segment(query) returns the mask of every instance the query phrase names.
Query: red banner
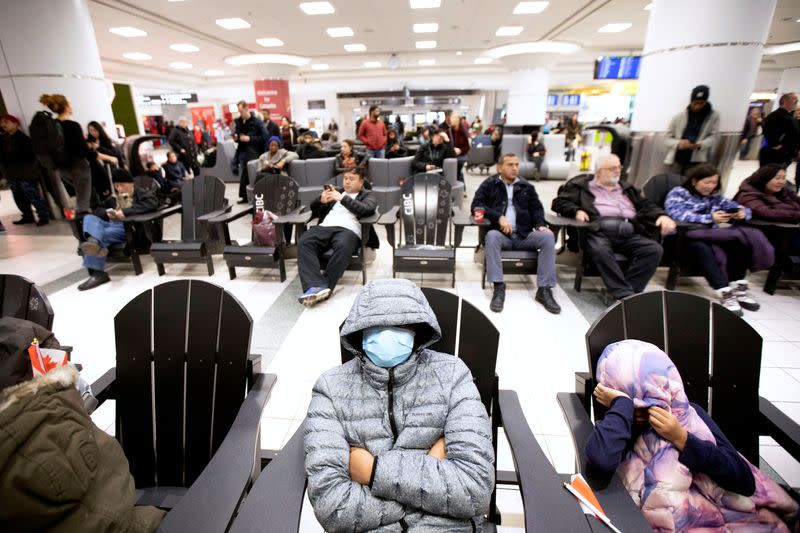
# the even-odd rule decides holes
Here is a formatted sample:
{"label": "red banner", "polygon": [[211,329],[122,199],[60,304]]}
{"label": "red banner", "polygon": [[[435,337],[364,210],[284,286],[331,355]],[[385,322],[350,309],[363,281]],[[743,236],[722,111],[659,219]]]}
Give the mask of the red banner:
{"label": "red banner", "polygon": [[255,80],[254,83],[257,108],[259,112],[269,110],[273,122],[280,123],[281,118],[284,116],[290,117],[290,100],[289,85],[287,80]]}

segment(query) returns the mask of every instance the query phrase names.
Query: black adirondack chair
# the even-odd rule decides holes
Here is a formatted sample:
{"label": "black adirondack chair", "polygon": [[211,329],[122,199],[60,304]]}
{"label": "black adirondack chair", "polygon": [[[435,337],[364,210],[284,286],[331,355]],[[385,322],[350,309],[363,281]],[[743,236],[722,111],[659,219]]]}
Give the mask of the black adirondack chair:
{"label": "black adirondack chair", "polygon": [[[431,288],[422,288],[438,320],[443,338],[430,348],[445,353],[457,354],[470,368],[482,400],[491,418],[495,454],[499,427],[503,428],[513,454],[516,472],[497,471],[497,484],[518,485],[522,496],[526,531],[547,533],[585,531],[588,523],[574,499],[561,486],[562,481],[541,449],[529,427],[515,391],[498,389],[498,377],[495,373],[499,333],[489,319],[469,302],[447,291]],[[290,533],[298,531],[303,498],[307,483],[304,466],[303,431],[302,426],[264,470],[252,488],[231,529],[232,533],[262,532],[266,523],[270,531]],[[489,520],[495,524],[501,522],[493,493]],[[349,361],[353,354],[341,347],[342,363]]]}
{"label": "black adirondack chair", "polygon": [[[296,226],[298,239],[311,215],[300,203],[297,182],[287,175],[261,175],[254,187],[253,204],[220,215],[210,220],[212,224],[221,226],[224,238],[223,256],[227,264],[231,280],[236,278],[236,267],[279,268],[281,282],[286,280],[285,260],[288,243],[284,228]],[[248,214],[252,215],[261,210],[268,210],[280,217],[275,221],[277,242],[275,246],[265,246],[258,244],[251,235],[251,242],[241,245],[230,238],[229,223]]]}
{"label": "black adirondack chair", "polygon": [[126,455],[137,489],[138,503],[172,509],[161,524],[162,531],[225,531],[251,479],[259,446],[259,426],[262,412],[276,379],[276,375],[260,373],[260,356],[249,355],[252,321],[247,311],[232,295],[220,287],[203,281],[178,280],[159,285],[142,293],[129,302],[115,317],[116,365],[91,386],[98,400],[116,399],[116,435]]}
{"label": "black adirondack chair", "polygon": [[[759,386],[762,338],[746,321],[719,305],[699,296],[669,291],[658,291],[631,296],[607,310],[588,330],[586,338],[590,372],[575,373],[576,393],[558,393],[558,400],[573,438],[578,470],[586,475],[585,445],[593,429],[589,411],[593,406],[596,420],[601,419],[606,410],[593,399],[596,366],[602,352],[609,344],[626,339],[635,339],[652,343],[666,352],[679,370],[689,399],[707,410],[738,451],[754,464],[759,465],[758,445],[760,435],[769,435],[796,459],[800,460],[800,426],[758,393]],[[606,512],[622,531],[646,531],[647,524],[617,477],[598,479],[588,476],[587,480],[593,485]]]}
{"label": "black adirondack chair", "polygon": [[213,275],[214,271],[212,256],[223,251],[224,242],[218,234],[216,227],[208,221],[229,211],[230,207],[224,197],[225,185],[220,179],[209,175],[203,175],[186,182],[182,185],[181,198],[182,208],[181,241],[165,241],[153,244],[150,251],[160,276],[165,274],[164,263],[206,263],[209,275]]}
{"label": "black adirondack chair", "polygon": [[51,331],[54,318],[54,312],[46,295],[38,285],[21,276],[10,274],[0,274],[0,317],[12,317],[32,321]]}
{"label": "black adirondack chair", "polygon": [[[453,225],[452,214],[460,211],[452,207],[451,188],[450,183],[440,174],[426,173],[416,175],[405,180],[401,187],[403,205],[394,207],[379,218],[378,223],[385,226],[387,234],[387,240],[393,249],[393,278],[399,272],[452,274],[452,287],[455,286],[455,268],[456,248],[461,244],[464,225]],[[395,228],[398,221],[400,226],[400,238],[396,243]],[[448,236],[451,240],[455,235],[455,246],[448,244]]]}
{"label": "black adirondack chair", "polygon": [[775,263],[769,270],[763,290],[770,295],[774,294],[781,279],[790,280],[800,280],[800,256],[793,255],[792,244],[800,231],[800,224],[773,222],[758,220],[751,220],[747,224],[760,228],[775,246]]}

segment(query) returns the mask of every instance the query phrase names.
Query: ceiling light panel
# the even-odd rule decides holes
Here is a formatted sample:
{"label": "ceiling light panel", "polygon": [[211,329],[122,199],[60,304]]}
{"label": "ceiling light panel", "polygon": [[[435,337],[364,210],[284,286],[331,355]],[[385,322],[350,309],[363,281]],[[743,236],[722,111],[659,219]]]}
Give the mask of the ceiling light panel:
{"label": "ceiling light panel", "polygon": [[489,57],[479,57],[474,60],[475,65],[476,64],[488,64],[492,63],[493,59]]}
{"label": "ceiling light panel", "polygon": [[148,54],[140,52],[130,52],[128,53],[124,53],[123,56],[124,57],[131,60],[140,61],[149,60],[153,57]]}
{"label": "ceiling light panel", "polygon": [[524,2],[519,2],[512,12],[516,15],[529,14],[538,14],[544,11],[548,6],[550,2],[548,1],[522,1]]}
{"label": "ceiling light panel", "polygon": [[192,68],[194,66],[190,63],[186,62],[173,62],[168,65],[172,68],[182,70],[187,70]]}
{"label": "ceiling light panel", "polygon": [[216,19],[216,24],[223,28],[228,30],[245,29],[251,27],[250,23],[240,18],[223,18],[221,19]]}
{"label": "ceiling light panel", "polygon": [[271,37],[269,38],[261,38],[256,40],[257,44],[258,44],[264,47],[276,47],[283,46],[284,42],[278,38]]}
{"label": "ceiling light panel", "polygon": [[311,67],[312,70],[321,71],[330,69],[330,66],[327,64],[312,64]]}
{"label": "ceiling light panel", "polygon": [[362,43],[351,43],[353,44],[348,44],[344,45],[344,49],[349,52],[362,52],[367,50],[367,46]]}
{"label": "ceiling light panel", "polygon": [[431,41],[417,41],[414,46],[418,49],[431,49],[436,48],[437,44],[437,41],[433,40],[429,40]]}
{"label": "ceiling light panel", "polygon": [[318,15],[331,14],[335,12],[333,5],[329,2],[307,2],[299,4],[300,9],[304,11],[308,15]]}
{"label": "ceiling light panel", "polygon": [[422,59],[417,62],[421,66],[432,66],[436,64],[436,60],[434,59]]}
{"label": "ceiling light panel", "polygon": [[211,70],[206,70],[204,73],[205,76],[222,76],[225,74],[223,70],[209,69]]}
{"label": "ceiling light panel", "polygon": [[179,52],[185,53],[189,53],[198,52],[200,49],[196,46],[191,44],[185,43],[174,44],[170,45],[170,49]]}
{"label": "ceiling light panel", "polygon": [[764,49],[764,55],[776,55],[800,51],[800,41],[794,42],[768,47]]}
{"label": "ceiling light panel", "polygon": [[413,9],[426,9],[439,8],[441,5],[441,0],[409,0],[410,8]]}
{"label": "ceiling light panel", "polygon": [[258,64],[281,64],[297,66],[304,66],[310,62],[309,58],[287,54],[242,54],[225,58],[225,62],[231,65],[240,66]]}
{"label": "ceiling light panel", "polygon": [[598,29],[598,33],[617,33],[622,32],[632,27],[632,23],[611,23],[605,25]]}
{"label": "ceiling light panel", "polygon": [[652,9],[653,3],[651,2],[644,6],[644,10],[648,10],[648,11]]}
{"label": "ceiling light panel", "polygon": [[130,38],[147,36],[147,32],[137,28],[128,26],[122,27],[115,27],[109,28],[109,32],[124,37],[128,37]]}
{"label": "ceiling light panel", "polygon": [[380,68],[382,64],[378,61],[368,61],[363,64],[365,68]]}
{"label": "ceiling light panel", "polygon": [[439,27],[438,23],[417,23],[413,25],[413,33],[434,33],[438,32]]}
{"label": "ceiling light panel", "polygon": [[348,27],[336,27],[334,28],[328,28],[326,31],[330,37],[334,38],[349,37],[354,35],[352,28]]}
{"label": "ceiling light panel", "polygon": [[503,26],[498,28],[496,32],[496,36],[516,36],[520,34],[523,30],[523,26]]}

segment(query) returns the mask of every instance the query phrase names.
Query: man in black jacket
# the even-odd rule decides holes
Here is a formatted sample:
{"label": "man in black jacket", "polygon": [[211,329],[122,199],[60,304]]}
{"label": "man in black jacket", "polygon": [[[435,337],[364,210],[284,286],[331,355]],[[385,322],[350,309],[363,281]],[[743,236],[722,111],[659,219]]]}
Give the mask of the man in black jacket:
{"label": "man in black jacket", "polygon": [[180,117],[177,126],[171,129],[168,139],[169,144],[176,153],[179,159],[187,169],[192,171],[196,176],[200,170],[197,164],[197,146],[195,142],[194,135],[188,128],[188,120],[184,117]]}
{"label": "man in black jacket", "polygon": [[5,115],[0,118],[0,170],[9,183],[15,203],[22,213],[22,219],[13,222],[14,225],[36,223],[31,207],[35,207],[39,220],[36,226],[43,226],[49,224],[50,212],[49,207],[39,191],[38,182],[40,172],[35,157],[31,139],[19,129],[19,121],[14,115]]}
{"label": "man in black jacket", "polygon": [[501,256],[501,250],[527,250],[536,251],[538,255],[536,301],[540,302],[549,313],[558,314],[562,310],[553,297],[552,290],[556,284],[554,238],[552,231],[546,226],[543,208],[535,189],[528,181],[519,179],[519,160],[516,155],[508,153],[501,156],[497,165],[499,173],[484,180],[476,192],[472,204],[472,210],[483,208],[486,217],[492,224],[485,238],[485,265],[487,278],[495,286],[489,309],[496,312],[503,311],[505,292]]}
{"label": "man in black jacket", "polygon": [[[663,250],[660,244],[648,236],[648,232],[656,225],[664,236],[675,229],[676,224],[661,208],[643,196],[639,190],[627,182],[620,183],[621,167],[619,158],[613,154],[598,158],[595,177],[579,176],[572,179],[562,186],[552,204],[552,209],[562,216],[594,224],[587,236],[588,251],[604,282],[614,298],[620,299],[643,291],[658,266]],[[628,264],[624,273],[615,259],[615,252],[627,256]]]}
{"label": "man in black jacket", "polygon": [[780,97],[778,108],[770,113],[763,122],[762,129],[766,144],[759,151],[759,162],[760,166],[772,163],[777,163],[787,167],[797,155],[800,144],[800,127],[794,113],[798,103],[798,96],[793,93],[786,93]]}
{"label": "man in black jacket", "polygon": [[[266,130],[268,134],[266,140],[274,136],[280,137],[280,126],[271,120],[270,110],[266,109],[262,111],[263,121]],[[267,150],[268,146],[265,141],[265,145],[263,148],[263,152]]]}
{"label": "man in black jacket", "polygon": [[451,158],[456,158],[456,154],[445,133],[441,131],[437,131],[432,135],[431,142],[420,148],[416,153],[412,163],[412,167],[415,173],[420,173],[435,170],[442,169],[444,159]]}
{"label": "man in black jacket", "polygon": [[234,120],[235,128],[234,140],[238,143],[234,159],[240,168],[239,204],[248,203],[246,187],[249,183],[247,164],[251,160],[256,159],[263,153],[268,134],[266,128],[258,115],[250,111],[246,102],[242,99],[237,105],[240,116]]}
{"label": "man in black jacket", "polygon": [[[301,304],[311,306],[328,298],[346,269],[352,255],[361,244],[361,226],[359,219],[370,216],[376,211],[377,201],[371,191],[364,188],[364,177],[356,172],[350,171],[343,174],[343,188],[326,187],[320,198],[314,201],[311,206],[312,212],[319,217],[319,224],[311,228],[302,235],[297,245],[298,269],[304,293],[298,299]],[[333,254],[329,259],[325,271],[321,273],[320,258],[329,249],[333,250]],[[377,236],[372,231],[367,244],[371,247],[378,248]]]}
{"label": "man in black jacket", "polygon": [[109,246],[126,242],[126,234],[123,220],[127,217],[154,211],[158,204],[155,194],[149,189],[135,186],[132,176],[126,170],[116,170],[112,178],[117,197],[111,196],[96,209],[95,214],[86,215],[83,219],[83,230],[86,240],[80,245],[83,256],[83,266],[89,270],[90,278],[77,287],[82,291],[92,289],[111,280],[104,270]]}

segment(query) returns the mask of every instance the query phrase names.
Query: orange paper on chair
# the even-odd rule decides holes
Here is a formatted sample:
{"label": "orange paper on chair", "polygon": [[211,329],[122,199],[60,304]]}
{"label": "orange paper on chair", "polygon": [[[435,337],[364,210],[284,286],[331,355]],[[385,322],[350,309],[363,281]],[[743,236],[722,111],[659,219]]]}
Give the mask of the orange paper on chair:
{"label": "orange paper on chair", "polygon": [[58,367],[64,366],[68,364],[67,352],[62,350],[42,348],[39,347],[38,339],[34,339],[28,349],[28,352],[31,363],[34,378],[45,374],[51,370]]}
{"label": "orange paper on chair", "polygon": [[571,481],[569,485],[582,496],[597,510],[605,516],[605,513],[596,497],[594,493],[580,473],[571,477]]}

